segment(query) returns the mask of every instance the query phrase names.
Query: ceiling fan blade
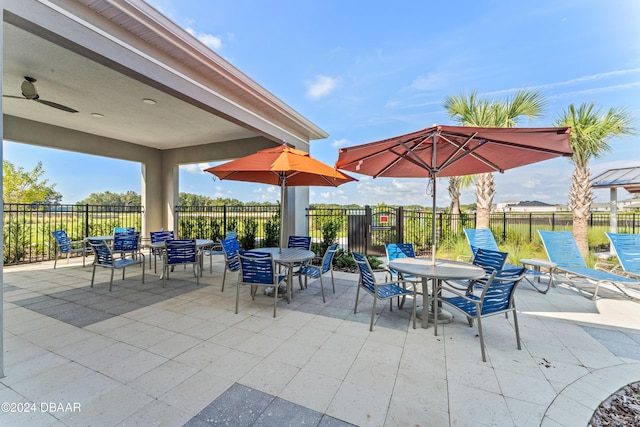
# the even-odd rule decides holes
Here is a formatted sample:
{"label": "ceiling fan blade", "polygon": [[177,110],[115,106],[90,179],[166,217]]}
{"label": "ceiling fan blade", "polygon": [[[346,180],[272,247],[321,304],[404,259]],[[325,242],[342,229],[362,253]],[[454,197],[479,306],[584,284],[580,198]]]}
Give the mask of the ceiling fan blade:
{"label": "ceiling fan blade", "polygon": [[61,104],[60,104],[50,101],[40,99],[36,99],[34,100],[38,102],[57,109],[72,113],[77,113],[78,111],[74,109]]}

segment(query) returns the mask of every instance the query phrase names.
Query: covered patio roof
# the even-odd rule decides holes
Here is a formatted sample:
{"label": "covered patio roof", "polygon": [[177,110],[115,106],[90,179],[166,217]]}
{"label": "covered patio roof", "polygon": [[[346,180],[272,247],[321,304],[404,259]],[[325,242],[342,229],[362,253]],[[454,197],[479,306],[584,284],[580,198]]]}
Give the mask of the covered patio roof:
{"label": "covered patio roof", "polygon": [[593,188],[617,188],[622,187],[630,193],[640,193],[640,166],[636,167],[623,168],[615,169],[611,169],[604,172],[592,179],[592,184]]}
{"label": "covered patio roof", "polygon": [[[178,201],[180,165],[234,159],[284,142],[308,152],[311,140],[327,138],[328,134],[142,0],[3,0],[0,4],[2,11],[1,47],[2,97],[0,134],[4,140],[136,162],[141,164],[143,217],[142,234],[162,228],[173,229],[177,221],[174,210]],[[308,188],[289,190],[293,207],[308,204]],[[304,212],[298,214],[294,208],[287,216],[287,228],[294,231],[305,221]],[[0,329],[0,378],[2,374],[3,337]],[[2,295],[2,279],[0,275],[0,299]]]}

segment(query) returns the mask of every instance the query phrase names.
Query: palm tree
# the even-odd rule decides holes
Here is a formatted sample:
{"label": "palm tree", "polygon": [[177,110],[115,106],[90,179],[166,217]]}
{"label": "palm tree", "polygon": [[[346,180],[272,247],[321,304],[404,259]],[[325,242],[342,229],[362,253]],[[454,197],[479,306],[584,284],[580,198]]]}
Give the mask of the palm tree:
{"label": "palm tree", "polygon": [[[502,102],[486,99],[479,99],[476,92],[472,92],[468,97],[464,94],[457,96],[451,96],[446,99],[444,105],[450,116],[455,119],[463,126],[492,127],[515,127],[521,117],[536,118],[542,115],[546,101],[539,92],[523,89],[518,91],[512,99]],[[495,194],[495,185],[492,173],[479,174],[475,179],[476,183],[476,228],[488,228],[493,198]]]}
{"label": "palm tree", "polygon": [[634,130],[630,125],[632,121],[628,112],[620,108],[612,108],[604,114],[595,109],[594,103],[588,104],[584,103],[577,108],[572,104],[563,112],[556,122],[557,126],[571,126],[570,140],[573,153],[571,161],[574,165],[569,196],[569,207],[572,211],[573,223],[573,233],[577,244],[583,256],[588,254],[588,220],[593,199],[590,172],[588,165],[590,159],[600,157],[612,150],[607,142],[610,138],[617,135],[632,134]]}
{"label": "palm tree", "polygon": [[463,176],[455,176],[449,177],[449,184],[448,189],[451,202],[450,208],[451,222],[451,230],[454,235],[458,233],[458,226],[460,219],[461,212],[460,205],[460,194],[461,190],[470,187],[473,182],[473,175],[467,175]]}

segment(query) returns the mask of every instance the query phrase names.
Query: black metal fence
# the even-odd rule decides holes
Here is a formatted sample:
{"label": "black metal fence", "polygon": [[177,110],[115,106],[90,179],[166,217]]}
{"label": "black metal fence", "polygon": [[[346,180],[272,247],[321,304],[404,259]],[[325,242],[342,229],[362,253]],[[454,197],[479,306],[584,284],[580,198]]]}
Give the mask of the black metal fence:
{"label": "black metal fence", "polygon": [[[64,229],[72,240],[80,240],[89,236],[113,234],[113,227],[130,227],[141,228],[143,208],[139,206],[47,205],[4,204],[4,239],[3,256],[5,264],[26,263],[54,259],[56,247],[51,231]],[[308,233],[316,244],[326,239],[336,239],[344,249],[377,254],[386,242],[411,242],[419,253],[427,253],[432,244],[431,239],[432,214],[430,210],[416,210],[386,207],[382,209],[368,206],[361,208],[307,208]],[[280,205],[239,205],[235,206],[175,206],[178,223],[177,235],[186,238],[207,238],[215,240],[222,239],[228,230],[236,230],[244,248],[278,245],[280,232]],[[554,230],[571,229],[572,217],[570,212],[557,213],[493,213],[490,219],[490,226],[498,242],[519,244],[538,240],[537,229]],[[462,228],[476,228],[475,214],[452,215],[438,211],[435,217],[438,245],[454,241],[464,234]],[[640,233],[640,212],[621,212],[617,218],[618,233]],[[590,218],[590,231],[608,231],[610,224],[610,213],[593,212]]]}
{"label": "black metal fence", "polygon": [[141,228],[143,211],[141,206],[64,205],[34,204],[5,204],[3,217],[4,225],[4,234],[3,259],[5,264],[27,263],[54,259],[57,248],[51,232],[60,229],[65,230],[71,240],[80,240],[89,236],[106,235],[113,234],[114,227],[130,227]]}

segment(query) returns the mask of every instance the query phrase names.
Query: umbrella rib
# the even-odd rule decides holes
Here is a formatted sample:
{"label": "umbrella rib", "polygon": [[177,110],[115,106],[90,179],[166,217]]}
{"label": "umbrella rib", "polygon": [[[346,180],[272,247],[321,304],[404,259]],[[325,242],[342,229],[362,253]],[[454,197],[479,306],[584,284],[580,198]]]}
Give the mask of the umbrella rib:
{"label": "umbrella rib", "polygon": [[[458,156],[459,153],[464,150],[467,145],[474,139],[477,134],[476,131],[473,135],[469,136],[463,144],[459,144],[447,138],[447,136],[440,134],[441,138],[446,141],[455,147],[456,147],[456,151],[455,151],[446,159],[438,170],[442,170],[449,166],[449,164],[454,163],[463,157],[465,154]],[[468,151],[468,155],[474,151],[473,149]]]}
{"label": "umbrella rib", "polygon": [[454,163],[467,156],[470,155],[474,158],[483,163],[495,171],[499,172],[503,172],[503,170],[495,165],[493,162],[488,161],[485,157],[478,155],[475,151],[479,149],[483,145],[478,145],[477,147],[468,150],[456,156],[460,151],[465,149],[464,148],[478,133],[474,133],[464,144],[460,144],[453,141],[442,134],[442,138],[449,143],[458,148],[458,150],[451,156],[450,156],[445,165],[444,163],[440,170],[444,169],[450,164]]}
{"label": "umbrella rib", "polygon": [[[394,150],[395,147],[382,151],[376,154],[382,154],[390,151],[398,156],[395,159],[373,176],[375,178],[380,176],[390,169],[403,159],[414,164],[423,168],[430,172],[432,171],[431,167],[415,154],[414,150],[420,146],[426,141],[428,140],[429,136],[422,138],[421,135],[422,140],[413,146],[415,147],[410,148],[405,144],[409,141],[398,142],[398,145],[406,150],[404,153],[396,153]],[[411,156],[412,158],[406,157]]]}

